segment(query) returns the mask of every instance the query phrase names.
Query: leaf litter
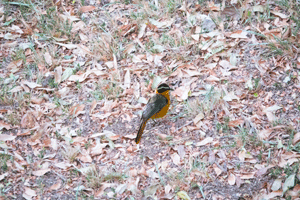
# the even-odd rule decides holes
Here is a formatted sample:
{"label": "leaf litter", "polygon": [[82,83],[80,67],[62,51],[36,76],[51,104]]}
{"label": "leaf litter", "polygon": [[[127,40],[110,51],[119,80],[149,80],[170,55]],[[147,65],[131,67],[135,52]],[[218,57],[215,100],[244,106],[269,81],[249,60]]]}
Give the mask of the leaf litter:
{"label": "leaf litter", "polygon": [[[233,1],[220,4],[216,2],[193,2],[187,1],[145,2],[141,5],[135,1],[120,3],[105,1],[93,1],[84,5],[78,2],[57,2],[52,5],[45,4],[41,8],[38,2],[17,1],[10,3],[0,3],[0,36],[1,44],[0,57],[2,61],[0,69],[0,132],[1,147],[0,178],[5,197],[31,199],[49,198],[72,199],[76,197],[102,199],[152,198],[157,199],[241,199],[269,199],[282,197],[298,198],[300,174],[299,169],[300,145],[299,114],[299,72],[300,66],[299,41],[299,6],[292,4],[290,10],[278,3],[259,1],[254,5],[249,1],[241,2]],[[137,146],[134,141],[143,108],[160,82],[166,82],[173,88],[170,111],[166,117],[147,124],[141,143]]]}

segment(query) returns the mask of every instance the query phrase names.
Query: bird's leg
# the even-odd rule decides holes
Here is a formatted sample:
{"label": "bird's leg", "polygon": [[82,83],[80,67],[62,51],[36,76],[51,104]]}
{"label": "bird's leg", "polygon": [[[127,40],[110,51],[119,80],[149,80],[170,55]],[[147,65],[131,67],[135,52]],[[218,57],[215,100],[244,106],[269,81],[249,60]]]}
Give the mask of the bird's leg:
{"label": "bird's leg", "polygon": [[157,122],[154,118],[153,118],[152,120],[153,120],[156,126]]}

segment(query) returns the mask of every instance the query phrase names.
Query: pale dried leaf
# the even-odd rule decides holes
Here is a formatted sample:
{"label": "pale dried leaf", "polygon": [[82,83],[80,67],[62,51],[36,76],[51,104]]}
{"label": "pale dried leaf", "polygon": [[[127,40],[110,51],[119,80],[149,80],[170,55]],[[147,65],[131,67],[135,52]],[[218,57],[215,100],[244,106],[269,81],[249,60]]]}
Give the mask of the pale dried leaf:
{"label": "pale dried leaf", "polygon": [[49,52],[46,52],[44,55],[45,60],[48,65],[51,66],[52,66],[52,62],[53,63],[51,55],[50,56]]}
{"label": "pale dried leaf", "polygon": [[235,174],[234,176],[231,172],[228,178],[228,181],[229,185],[234,185],[235,183],[235,179],[236,181],[235,176]]}
{"label": "pale dried leaf", "polygon": [[1,181],[10,174],[7,172],[0,175],[0,181]]}
{"label": "pale dried leaf", "polygon": [[37,196],[36,191],[31,189],[32,188],[25,187],[25,194],[29,195],[30,196]]}
{"label": "pale dried leaf", "polygon": [[263,13],[265,9],[266,8],[262,5],[256,5],[252,7],[253,12],[259,12]]}
{"label": "pale dried leaf", "polygon": [[300,142],[300,132],[299,132],[295,134],[293,140],[293,145],[298,144],[296,143]]}
{"label": "pale dried leaf", "polygon": [[181,191],[177,193],[177,196],[182,199],[185,200],[191,200],[191,199],[188,194],[184,191]]}
{"label": "pale dried leaf", "polygon": [[52,170],[48,169],[40,169],[42,170],[33,171],[33,173],[32,171],[33,175],[38,176],[42,176],[46,174],[48,172]]}
{"label": "pale dried leaf", "polygon": [[249,38],[247,36],[248,32],[244,30],[239,30],[237,31],[236,31],[231,34],[230,35],[231,38],[235,38],[244,39]]}
{"label": "pale dried leaf", "polygon": [[208,137],[203,140],[195,144],[197,146],[203,146],[210,143],[214,140],[212,137]]}
{"label": "pale dried leaf", "polygon": [[90,113],[91,114],[92,114],[97,105],[97,101],[94,99],[91,104]]}
{"label": "pale dried leaf", "polygon": [[276,119],[275,114],[274,116],[273,112],[270,112],[266,111],[265,113],[267,117],[269,122],[274,122]]}
{"label": "pale dried leaf", "polygon": [[144,193],[146,198],[150,196],[153,196],[156,192],[159,187],[159,185],[157,184],[153,184],[155,185],[150,185],[145,192],[146,193]]}
{"label": "pale dried leaf", "polygon": [[244,173],[241,177],[241,179],[250,179],[255,178],[254,174],[255,176],[255,172],[247,172],[249,173]]}
{"label": "pale dried leaf", "polygon": [[58,182],[52,185],[49,189],[52,190],[58,190],[61,186],[61,180],[58,180]]}
{"label": "pale dried leaf", "polygon": [[225,96],[222,98],[226,101],[240,100],[238,99],[240,98],[236,96],[232,90],[231,92],[230,92]]}
{"label": "pale dried leaf", "polygon": [[71,164],[65,162],[61,162],[59,163],[55,163],[54,165],[59,168],[61,169],[65,169],[64,170],[72,166]]}
{"label": "pale dried leaf", "polygon": [[182,70],[182,71],[187,73],[190,77],[196,76],[200,76],[201,74],[201,73],[195,70]]}
{"label": "pale dried leaf", "polygon": [[179,166],[180,164],[180,156],[176,153],[172,154],[171,153],[171,157],[174,164]]}
{"label": "pale dried leaf", "polygon": [[144,36],[145,30],[147,26],[144,22],[141,26],[139,31],[138,38],[142,38]]}
{"label": "pale dried leaf", "polygon": [[222,172],[222,170],[215,164],[214,163],[213,168],[214,170],[218,177]]}
{"label": "pale dried leaf", "polygon": [[229,121],[228,126],[233,127],[239,126],[244,123],[244,120],[240,119],[236,119],[238,120]]}
{"label": "pale dried leaf", "polygon": [[115,191],[115,192],[119,194],[123,194],[127,188],[127,184],[122,184],[118,185],[118,186]]}
{"label": "pale dried leaf", "polygon": [[289,176],[285,181],[283,185],[283,193],[285,193],[289,188],[294,187],[295,183],[295,174],[293,174]]}
{"label": "pale dried leaf", "polygon": [[245,150],[241,150],[239,153],[238,158],[239,156],[240,161],[244,162],[245,161],[245,157],[246,151]]}
{"label": "pale dried leaf", "polygon": [[282,183],[282,179],[275,179],[275,180],[272,185],[271,189],[273,190],[271,191],[278,191],[281,187]]}
{"label": "pale dried leaf", "polygon": [[165,187],[165,193],[168,194],[169,194],[170,190],[171,191],[172,188],[168,183]]}
{"label": "pale dried leaf", "polygon": [[181,159],[183,159],[185,155],[185,148],[184,150],[185,146],[183,145],[179,145],[177,148],[178,153]]}
{"label": "pale dried leaf", "polygon": [[73,73],[74,69],[72,68],[68,68],[70,67],[66,68],[64,72],[63,73],[62,78],[61,76],[61,81],[64,81],[70,77]]}
{"label": "pale dried leaf", "polygon": [[134,139],[136,138],[136,134],[129,134],[131,135],[126,135],[124,136],[125,138]]}
{"label": "pale dried leaf", "polygon": [[23,84],[27,85],[29,88],[33,89],[37,87],[41,87],[43,85],[37,84],[33,82],[24,81]]}
{"label": "pale dried leaf", "polygon": [[129,69],[127,69],[124,79],[124,87],[126,88],[130,88],[131,78],[130,77],[130,73]]}
{"label": "pale dried leaf", "polygon": [[79,8],[79,12],[83,12],[83,13],[92,11],[96,9],[96,7],[94,6],[83,6]]}
{"label": "pale dried leaf", "polygon": [[92,157],[87,154],[85,154],[78,157],[78,160],[79,158],[82,162],[89,163],[93,161],[93,159],[91,158]]}
{"label": "pale dried leaf", "polygon": [[258,133],[259,138],[262,140],[264,140],[268,138],[272,132],[272,129],[265,129],[261,131]]}
{"label": "pale dried leaf", "polygon": [[57,44],[64,47],[68,49],[74,49],[78,48],[78,45],[76,44],[65,44],[57,42],[54,44]]}
{"label": "pale dried leaf", "polygon": [[264,112],[273,112],[278,110],[282,108],[282,107],[279,106],[275,104],[275,105],[268,107],[265,109],[264,108]]}
{"label": "pale dried leaf", "polygon": [[205,79],[206,81],[213,82],[219,82],[220,80],[220,79],[212,75],[209,76],[209,77]]}
{"label": "pale dried leaf", "polygon": [[4,134],[0,134],[0,141],[11,141],[15,139],[17,137],[15,136]]}
{"label": "pale dried leaf", "polygon": [[194,34],[190,36],[196,41],[199,41],[200,35],[201,34]]}
{"label": "pale dried leaf", "polygon": [[193,120],[194,124],[196,125],[200,120],[204,119],[204,115],[201,111]]}
{"label": "pale dried leaf", "polygon": [[279,18],[285,19],[289,17],[289,16],[286,15],[282,13],[275,11],[270,11],[271,13],[275,15],[281,17]]}
{"label": "pale dried leaf", "polygon": [[[2,120],[0,120],[0,129],[1,131],[4,127],[6,130],[10,130],[11,129],[10,125],[5,122]],[[5,134],[1,134],[0,136],[0,140],[1,140],[1,135],[3,135]],[[6,136],[4,137],[6,137],[9,138]],[[3,138],[4,136],[2,136]]]}
{"label": "pale dried leaf", "polygon": [[17,86],[10,90],[11,93],[16,93],[22,91],[23,91],[23,87],[19,86]]}
{"label": "pale dried leaf", "polygon": [[160,22],[153,19],[149,19],[150,23],[154,25],[158,28],[166,28],[170,26],[171,26],[174,21],[174,19],[164,21]]}

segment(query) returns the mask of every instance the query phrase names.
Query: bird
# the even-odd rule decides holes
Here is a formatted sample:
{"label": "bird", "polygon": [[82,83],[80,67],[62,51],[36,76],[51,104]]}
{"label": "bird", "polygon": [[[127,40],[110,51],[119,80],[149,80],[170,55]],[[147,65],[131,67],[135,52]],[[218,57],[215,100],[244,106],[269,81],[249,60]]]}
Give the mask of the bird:
{"label": "bird", "polygon": [[167,113],[169,109],[170,103],[170,96],[169,92],[174,90],[168,86],[166,83],[162,83],[157,87],[156,92],[149,100],[142,114],[141,119],[142,122],[139,128],[139,130],[135,139],[137,145],[140,141],[147,122],[150,118],[154,120],[155,119],[164,117]]}

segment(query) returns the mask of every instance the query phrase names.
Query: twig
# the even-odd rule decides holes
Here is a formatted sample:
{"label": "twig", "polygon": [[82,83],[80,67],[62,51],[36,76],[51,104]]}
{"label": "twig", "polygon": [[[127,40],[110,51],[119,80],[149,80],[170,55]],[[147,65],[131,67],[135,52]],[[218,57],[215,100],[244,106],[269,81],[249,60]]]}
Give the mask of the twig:
{"label": "twig", "polygon": [[191,124],[192,123],[194,122],[192,121],[189,122],[182,126],[176,129],[175,132],[176,132],[180,129]]}

